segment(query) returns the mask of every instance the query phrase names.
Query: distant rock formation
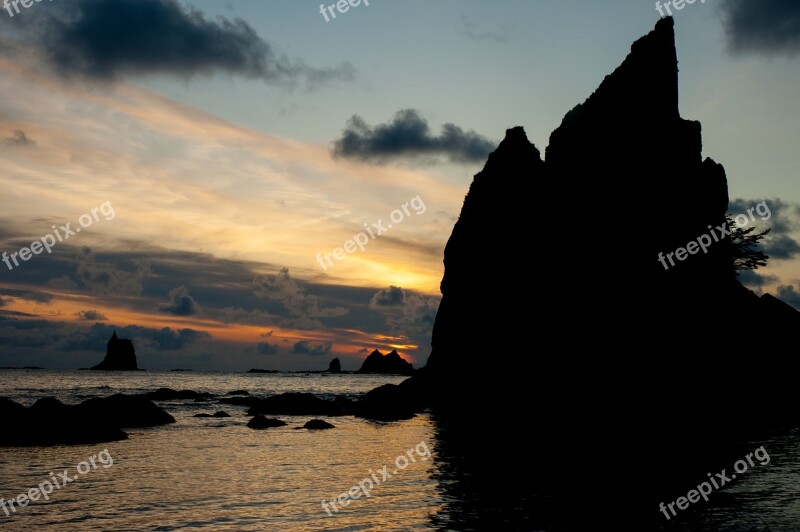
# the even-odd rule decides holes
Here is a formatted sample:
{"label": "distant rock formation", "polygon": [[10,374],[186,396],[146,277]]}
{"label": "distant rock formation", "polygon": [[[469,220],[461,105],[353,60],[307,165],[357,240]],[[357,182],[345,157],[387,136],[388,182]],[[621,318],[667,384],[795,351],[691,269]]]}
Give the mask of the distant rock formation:
{"label": "distant rock formation", "polygon": [[331,360],[331,361],[327,370],[328,373],[341,373],[341,364],[339,359],[338,357]]}
{"label": "distant rock formation", "polygon": [[357,373],[366,374],[385,374],[412,375],[414,371],[413,365],[406,361],[394,350],[385,355],[376,349],[367,357],[360,368]]}
{"label": "distant rock formation", "polygon": [[119,339],[115,330],[112,336],[107,343],[107,352],[103,361],[90,369],[94,370],[117,371],[135,371],[139,369],[137,363],[134,347],[131,340],[127,339]]}

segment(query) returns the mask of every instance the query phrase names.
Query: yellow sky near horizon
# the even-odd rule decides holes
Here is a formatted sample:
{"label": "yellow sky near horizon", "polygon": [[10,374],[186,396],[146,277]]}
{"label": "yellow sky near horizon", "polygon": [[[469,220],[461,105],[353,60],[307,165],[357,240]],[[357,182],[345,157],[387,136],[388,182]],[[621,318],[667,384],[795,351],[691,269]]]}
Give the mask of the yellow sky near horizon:
{"label": "yellow sky near horizon", "polygon": [[[0,157],[4,162],[0,183],[8,192],[4,202],[4,217],[13,220],[23,238],[35,239],[48,232],[52,223],[77,222],[77,217],[107,200],[114,204],[116,219],[95,223],[90,232],[104,235],[104,245],[125,247],[133,240],[168,250],[200,252],[220,257],[289,267],[295,276],[312,278],[317,283],[375,287],[397,285],[431,295],[437,294],[442,272],[441,252],[469,183],[454,185],[428,171],[386,166],[366,165],[332,158],[327,147],[273,136],[236,125],[130,85],[74,87],[5,59],[0,60],[0,91],[25,95],[24,102],[0,104],[0,133],[22,130],[35,146],[0,146]],[[380,218],[386,230],[391,212],[418,195],[424,201],[425,212],[412,212],[380,237],[323,271],[315,256],[330,253]],[[81,239],[91,243],[85,231]]]}

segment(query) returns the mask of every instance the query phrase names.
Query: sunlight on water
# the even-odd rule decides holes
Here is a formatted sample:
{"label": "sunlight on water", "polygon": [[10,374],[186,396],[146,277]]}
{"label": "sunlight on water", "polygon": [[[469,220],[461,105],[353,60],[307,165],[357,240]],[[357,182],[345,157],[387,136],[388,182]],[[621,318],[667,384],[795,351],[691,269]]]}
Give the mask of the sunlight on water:
{"label": "sunlight on water", "polygon": [[[51,494],[49,501],[34,501],[8,518],[0,512],[2,530],[174,530],[181,529],[234,530],[407,530],[431,528],[429,516],[442,508],[432,475],[436,459],[423,460],[425,448],[433,449],[431,422],[426,415],[401,423],[378,424],[351,417],[328,418],[337,428],[325,431],[294,430],[312,417],[278,416],[290,425],[261,431],[249,430],[244,407],[176,401],[163,404],[178,423],[154,429],[129,429],[128,441],[89,446],[5,449],[0,462],[0,496],[10,499],[48,479],[50,473],[63,471],[107,448],[115,462],[107,470],[101,466]],[[321,377],[245,375],[176,375],[147,373],[129,377],[110,375],[114,390],[100,389],[91,374],[68,375],[63,382],[51,382],[50,395],[70,395],[69,388],[88,395],[106,395],[121,390],[151,390],[160,386],[224,392],[244,388],[254,393],[309,390],[332,393],[373,388],[396,377]],[[371,489],[369,497],[360,496],[329,516],[320,502],[334,500],[373,472],[381,482]],[[45,389],[39,373],[31,372],[29,383],[18,377],[13,382],[3,381],[0,395],[12,395],[10,388],[39,397]],[[385,481],[379,469],[396,470],[395,459],[423,442],[422,456],[413,451],[415,461]],[[193,418],[196,412],[226,409],[233,417],[221,419]]]}
{"label": "sunlight on water", "polygon": [[[176,418],[177,423],[157,428],[127,430],[130,440],[105,444],[4,449],[0,457],[0,496],[8,500],[67,470],[73,478],[76,466],[107,449],[114,461],[110,468],[100,465],[49,495],[51,499],[34,501],[7,517],[0,508],[0,529],[15,531],[46,530],[132,531],[205,530],[255,531],[260,530],[485,530],[486,523],[514,523],[509,530],[559,530],[541,515],[552,504],[546,500],[511,503],[506,497],[482,497],[458,458],[446,455],[436,426],[429,415],[395,423],[375,423],[349,416],[327,418],[336,428],[324,431],[296,430],[313,416],[280,416],[289,426],[258,431],[247,428],[246,407],[211,402],[167,401],[158,403]],[[399,383],[403,377],[366,376],[264,375],[153,372],[129,374],[102,374],[81,372],[0,371],[0,394],[27,404],[48,394],[70,403],[118,392],[139,393],[162,387],[207,391],[220,396],[241,388],[256,396],[291,391],[309,391],[322,395],[362,393],[387,382]],[[800,521],[800,502],[796,496],[800,478],[800,430],[763,442],[773,460],[688,512],[679,523],[663,523],[663,530],[709,530],[723,522],[731,530],[793,530]],[[194,418],[195,413],[227,410],[231,418]],[[367,478],[364,484],[368,497],[357,486]],[[331,516],[322,506],[326,500]]]}

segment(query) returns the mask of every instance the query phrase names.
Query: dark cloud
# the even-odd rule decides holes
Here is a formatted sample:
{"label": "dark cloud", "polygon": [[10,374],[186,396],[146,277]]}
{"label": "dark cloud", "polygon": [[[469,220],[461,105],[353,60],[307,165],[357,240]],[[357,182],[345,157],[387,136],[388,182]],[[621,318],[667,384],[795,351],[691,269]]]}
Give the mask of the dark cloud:
{"label": "dark cloud", "polygon": [[158,350],[177,351],[201,339],[212,338],[209,333],[188,328],[180,329],[174,329],[166,327],[160,329],[131,325],[123,327],[117,327],[110,325],[96,323],[87,331],[78,331],[71,333],[64,346],[64,351],[96,350],[104,351],[108,340],[116,330],[119,337],[131,339],[138,350],[145,344],[150,348]]}
{"label": "dark cloud", "polygon": [[185,286],[180,286],[169,291],[169,303],[159,307],[159,311],[177,316],[190,316],[198,314],[201,312],[200,306],[192,297]]}
{"label": "dark cloud", "polygon": [[405,292],[399,287],[391,286],[387,288],[379,290],[372,298],[370,302],[370,307],[389,307],[402,305],[405,299]]}
{"label": "dark cloud", "polygon": [[263,337],[267,338],[273,336],[273,332],[275,332],[271,330],[261,334],[260,336]]}
{"label": "dark cloud", "polygon": [[391,286],[380,290],[373,295],[370,301],[369,308],[375,310],[380,310],[385,317],[385,322],[391,329],[392,334],[408,338],[422,348],[429,343],[435,319],[441,299],[440,297],[432,297],[411,293],[396,286]]}
{"label": "dark cloud", "polygon": [[32,146],[36,144],[34,141],[28,138],[24,131],[20,130],[14,130],[12,136],[5,138],[4,141],[7,144],[17,146]]}
{"label": "dark cloud", "polygon": [[796,0],[728,0],[720,4],[723,14],[724,26],[730,49],[735,52],[754,52],[768,54],[786,54],[793,55],[800,51],[800,3]]}
{"label": "dark cloud", "polygon": [[53,278],[48,280],[47,285],[52,288],[59,290],[76,290],[79,288],[77,283],[68,276],[60,276],[62,277]]}
{"label": "dark cloud", "polygon": [[278,354],[279,350],[279,344],[271,344],[267,342],[259,342],[256,346],[256,352],[262,355],[273,355]]}
{"label": "dark cloud", "polygon": [[303,80],[310,88],[334,80],[349,81],[355,79],[355,70],[348,62],[335,68],[317,69],[279,53],[274,46],[264,41],[248,23],[241,19],[220,18],[211,21],[198,9],[184,6],[175,0],[75,0],[61,4],[54,3],[26,14],[27,20],[13,28],[17,38],[41,48],[46,58],[57,71],[67,76],[76,75],[98,80],[107,80],[152,74],[178,75],[185,78],[222,72],[273,83],[292,84]]}
{"label": "dark cloud", "polygon": [[0,288],[0,294],[9,296],[15,299],[21,299],[43,304],[48,304],[53,301],[53,296],[50,294],[42,292],[31,291],[14,289]]}
{"label": "dark cloud", "polygon": [[13,302],[13,299],[0,296],[0,307],[6,306],[12,302]]}
{"label": "dark cloud", "polygon": [[15,311],[6,311],[0,310],[0,320],[7,319],[11,317],[34,318],[38,318],[38,316],[34,314]]}
{"label": "dark cloud", "polygon": [[104,353],[106,349],[106,344],[115,330],[119,337],[133,340],[138,355],[142,351],[156,350],[161,351],[177,351],[202,339],[212,338],[208,332],[189,329],[173,329],[166,327],[159,329],[133,325],[121,327],[106,324],[96,323],[88,329],[81,328],[64,323],[32,319],[0,319],[0,345],[16,348],[28,347],[43,348],[51,352],[73,352],[80,351]]}
{"label": "dark cloud", "polygon": [[780,280],[774,275],[761,275],[752,270],[745,270],[738,273],[738,278],[741,283],[751,289],[761,287],[768,284],[776,283]]}
{"label": "dark cloud", "polygon": [[765,253],[772,259],[790,259],[800,255],[800,244],[794,239],[788,235],[780,235],[773,237],[770,233],[763,242]]}
{"label": "dark cloud", "polygon": [[780,260],[790,259],[800,255],[800,245],[794,236],[800,229],[800,205],[776,198],[770,199],[744,199],[738,198],[730,201],[728,211],[732,216],[743,215],[748,218],[748,210],[751,210],[754,220],[749,221],[761,231],[765,228],[771,228],[770,232],[761,243],[764,251],[771,259]]}
{"label": "dark cloud", "polygon": [[315,356],[320,356],[329,354],[333,348],[333,344],[331,342],[327,342],[316,345],[311,344],[309,341],[301,340],[294,344],[291,352],[297,354],[305,354]]}
{"label": "dark cloud", "polygon": [[391,315],[387,318],[387,322],[392,328],[393,332],[420,339],[429,340],[441,298],[437,297],[428,297],[415,294],[407,295],[403,304],[400,308],[400,313],[396,315]]}
{"label": "dark cloud", "polygon": [[779,286],[778,290],[777,297],[782,300],[786,302],[799,310],[800,310],[800,290],[797,289],[797,287],[789,285]]}
{"label": "dark cloud", "polygon": [[277,321],[281,321],[276,316],[260,310],[249,310],[233,307],[227,307],[217,311],[213,311],[208,310],[207,313],[211,315],[216,319],[225,323],[234,323],[246,325],[266,326],[275,325]]}
{"label": "dark cloud", "polygon": [[737,198],[729,202],[728,212],[733,216],[741,214],[747,215],[747,209],[755,209],[761,202],[765,203],[768,208],[768,213],[762,205],[761,212],[767,212],[768,220],[763,220],[761,215],[755,210],[753,210],[753,216],[756,221],[752,223],[772,228],[771,235],[787,233],[800,228],[800,205],[793,203],[784,201],[778,198],[766,199],[747,199]]}
{"label": "dark cloud", "polygon": [[76,312],[76,317],[82,320],[89,321],[107,321],[108,318],[103,314],[95,310],[88,310],[84,311]]}
{"label": "dark cloud", "polygon": [[280,302],[288,313],[288,317],[280,317],[275,320],[277,324],[292,328],[309,329],[323,327],[317,319],[338,317],[346,315],[348,311],[342,307],[326,308],[321,308],[319,296],[306,294],[304,289],[290,276],[288,268],[284,268],[276,275],[256,276],[253,281],[256,296],[270,300]]}
{"label": "dark cloud", "polygon": [[349,120],[341,137],[333,143],[333,156],[377,162],[383,162],[389,159],[408,158],[417,158],[429,156],[444,156],[455,162],[466,163],[482,162],[495,147],[495,143],[473,131],[466,131],[451,123],[445,124],[438,136],[432,134],[428,122],[416,110],[406,109],[398,112],[390,123],[370,127],[361,117],[355,115]]}
{"label": "dark cloud", "polygon": [[152,273],[149,263],[136,261],[127,269],[118,268],[116,264],[99,262],[91,248],[84,247],[77,257],[77,276],[84,287],[93,292],[103,294],[128,295],[138,295],[142,293],[144,279]]}
{"label": "dark cloud", "polygon": [[52,349],[56,341],[63,337],[60,325],[42,320],[30,319],[9,319],[4,317],[0,322],[0,345],[9,350],[21,348],[37,348],[39,349],[48,348]]}

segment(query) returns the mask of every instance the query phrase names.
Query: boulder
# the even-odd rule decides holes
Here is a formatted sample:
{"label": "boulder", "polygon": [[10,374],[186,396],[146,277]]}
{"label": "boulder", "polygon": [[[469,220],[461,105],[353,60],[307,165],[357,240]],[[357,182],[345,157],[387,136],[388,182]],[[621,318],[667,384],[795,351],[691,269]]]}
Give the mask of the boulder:
{"label": "boulder", "polygon": [[0,398],[0,423],[3,427],[0,431],[0,447],[78,444],[93,444],[127,439],[129,437],[114,423],[108,420],[89,418],[75,406],[66,405],[53,398],[42,398],[30,407],[26,408],[8,399]]}
{"label": "boulder", "polygon": [[310,430],[323,430],[335,428],[335,426],[323,420],[318,419],[314,419],[307,422],[302,428]]}
{"label": "boulder", "polygon": [[262,415],[256,415],[247,423],[247,427],[258,430],[277,427],[286,426],[287,424],[283,421],[278,419],[272,418],[268,418]]}
{"label": "boulder", "polygon": [[178,391],[170,388],[160,388],[155,391],[141,394],[141,397],[155,401],[182,400],[189,400],[202,401],[213,397],[213,395],[207,392],[198,392],[191,390],[182,390]]}
{"label": "boulder", "polygon": [[120,394],[116,394],[108,397],[90,399],[76,406],[75,409],[82,415],[94,420],[110,424],[119,427],[149,427],[158,426],[176,422],[173,417],[147,398],[141,396]]}

